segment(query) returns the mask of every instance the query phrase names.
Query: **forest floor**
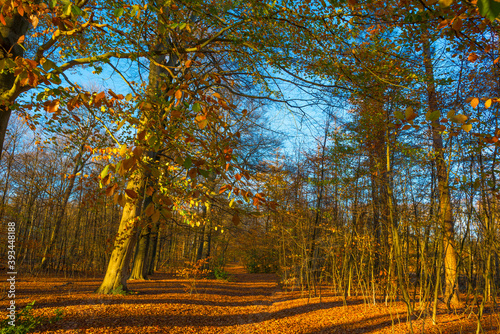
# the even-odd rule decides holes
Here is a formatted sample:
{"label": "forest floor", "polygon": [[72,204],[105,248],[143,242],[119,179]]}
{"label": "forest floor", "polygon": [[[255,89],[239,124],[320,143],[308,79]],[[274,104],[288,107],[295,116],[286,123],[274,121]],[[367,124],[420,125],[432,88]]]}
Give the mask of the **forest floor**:
{"label": "forest floor", "polygon": [[[227,268],[234,278],[230,281],[212,280],[201,280],[196,282],[196,290],[191,295],[186,291],[189,281],[178,278],[171,274],[156,274],[147,281],[129,281],[129,288],[138,294],[122,296],[104,296],[91,293],[99,286],[102,278],[23,277],[19,274],[16,286],[16,306],[23,306],[36,299],[33,314],[51,316],[57,308],[63,310],[64,316],[58,322],[40,327],[36,333],[232,333],[236,334],[253,333],[410,333],[404,303],[397,303],[387,306],[383,303],[367,304],[362,297],[348,297],[345,306],[341,297],[330,294],[328,290],[323,290],[321,298],[307,298],[307,294],[301,295],[301,291],[285,292],[278,287],[276,275],[270,274],[248,274],[240,267],[234,265]],[[458,311],[450,314],[443,308],[439,311],[438,325],[433,325],[429,317],[411,320],[414,333],[476,333],[476,317]],[[500,316],[496,313],[491,312],[483,318],[483,325],[486,333],[499,333]],[[5,319],[8,300],[4,295],[0,303],[0,317]]]}

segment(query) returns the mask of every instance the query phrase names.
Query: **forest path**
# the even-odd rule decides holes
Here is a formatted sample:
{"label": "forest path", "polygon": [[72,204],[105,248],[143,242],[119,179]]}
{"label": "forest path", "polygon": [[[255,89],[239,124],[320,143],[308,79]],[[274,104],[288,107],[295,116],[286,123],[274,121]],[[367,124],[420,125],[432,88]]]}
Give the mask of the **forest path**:
{"label": "forest path", "polygon": [[[16,303],[19,308],[36,299],[34,314],[50,316],[58,308],[64,310],[64,316],[60,321],[40,328],[36,333],[211,333],[245,334],[250,333],[359,333],[409,333],[404,304],[398,303],[386,307],[382,304],[372,305],[364,303],[363,297],[350,297],[345,306],[341,297],[335,296],[323,289],[321,298],[301,298],[300,291],[284,292],[279,289],[277,276],[273,274],[249,274],[239,265],[228,265],[226,269],[234,277],[231,281],[213,280],[201,280],[196,282],[196,292],[189,294],[190,281],[163,273],[155,274],[149,281],[129,281],[129,288],[138,293],[125,296],[106,296],[93,294],[103,278],[88,278],[20,277],[16,285]],[[474,319],[446,314],[442,310],[439,327],[432,326],[428,318],[412,322],[416,333],[475,333]],[[8,299],[0,300],[0,317],[5,318]],[[490,321],[492,330],[497,326],[497,322]]]}

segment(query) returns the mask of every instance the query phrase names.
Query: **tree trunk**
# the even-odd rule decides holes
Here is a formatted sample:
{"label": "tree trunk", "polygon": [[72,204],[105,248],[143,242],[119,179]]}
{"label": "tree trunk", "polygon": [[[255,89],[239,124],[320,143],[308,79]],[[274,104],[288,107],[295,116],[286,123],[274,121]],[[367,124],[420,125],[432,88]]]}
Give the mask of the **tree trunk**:
{"label": "tree trunk", "polygon": [[147,268],[146,264],[148,263],[147,258],[149,248],[150,244],[151,228],[149,225],[141,228],[139,239],[137,245],[133,263],[132,271],[129,279],[134,280],[147,280],[147,274],[146,270]]}
{"label": "tree trunk", "polygon": [[[9,58],[14,59],[18,56],[23,56],[23,50],[22,46],[17,44],[18,39],[25,34],[28,29],[29,25],[28,21],[19,14],[16,14],[11,17],[6,17],[4,18],[6,25],[0,24],[0,61]],[[13,72],[7,71],[3,71],[0,74],[0,160],[2,155],[4,141],[7,128],[11,113],[10,104],[12,101],[5,100],[4,94],[8,92],[13,87],[15,80],[15,76]]]}
{"label": "tree trunk", "polygon": [[[431,125],[432,139],[436,165],[436,171],[438,183],[439,201],[439,218],[443,231],[444,260],[445,272],[445,298],[447,305],[451,304],[456,305],[459,301],[456,287],[457,277],[457,257],[454,239],[454,225],[448,176],[448,171],[445,159],[443,141],[440,128],[439,119],[432,121]],[[431,113],[438,110],[438,106],[434,80],[432,58],[429,37],[426,32],[422,37],[424,60],[424,64],[426,75],[429,112]]]}
{"label": "tree trunk", "polygon": [[[126,283],[128,275],[128,265],[130,261],[137,236],[137,223],[141,208],[140,200],[135,200],[128,199],[123,210],[122,216],[114,246],[104,279],[101,285],[95,292],[99,294],[109,294],[122,293],[128,291]],[[137,172],[135,176],[128,182],[127,189],[136,191],[134,193],[141,193],[140,190],[142,188],[144,177],[141,172]]]}

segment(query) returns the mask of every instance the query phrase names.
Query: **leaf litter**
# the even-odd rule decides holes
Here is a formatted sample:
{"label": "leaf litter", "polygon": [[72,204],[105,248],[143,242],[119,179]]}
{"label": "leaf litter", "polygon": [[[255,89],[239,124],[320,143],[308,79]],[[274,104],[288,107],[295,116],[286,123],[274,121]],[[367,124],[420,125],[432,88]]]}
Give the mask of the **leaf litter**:
{"label": "leaf litter", "polygon": [[[247,274],[242,267],[234,265],[228,268],[232,275],[233,281],[211,280],[201,280],[196,283],[196,290],[189,294],[185,288],[189,281],[166,273],[157,273],[146,281],[128,281],[128,288],[136,293],[128,295],[93,295],[103,278],[19,277],[20,281],[16,282],[16,306],[21,307],[36,299],[33,315],[51,316],[57,308],[63,310],[65,316],[57,322],[38,328],[34,333],[247,333],[344,333],[348,334],[369,333],[410,333],[409,323],[406,314],[406,306],[401,302],[369,304],[363,297],[346,297],[345,304],[342,296],[334,296],[327,287],[322,288],[321,297],[308,298],[309,293],[298,291],[285,291],[279,288],[277,277],[273,274]],[[442,304],[438,316],[438,325],[433,325],[429,316],[413,317],[412,326],[414,333],[476,333],[477,318],[474,313],[464,314],[463,310],[448,312]],[[498,333],[500,321],[497,312],[489,312],[483,318],[484,333]],[[0,303],[0,314],[4,319],[9,301],[4,295]]]}

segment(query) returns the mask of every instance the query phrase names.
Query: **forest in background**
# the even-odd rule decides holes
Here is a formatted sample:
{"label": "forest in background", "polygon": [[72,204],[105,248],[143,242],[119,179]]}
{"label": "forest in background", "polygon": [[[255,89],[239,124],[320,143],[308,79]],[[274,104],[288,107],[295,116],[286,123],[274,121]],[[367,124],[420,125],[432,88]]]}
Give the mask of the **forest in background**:
{"label": "forest in background", "polygon": [[[492,0],[464,1],[251,1],[59,1],[37,2],[14,0],[1,5],[0,100],[0,131],[3,147],[0,164],[0,215],[4,224],[0,253],[7,254],[7,222],[17,223],[17,264],[32,274],[62,273],[71,276],[106,274],[98,293],[106,294],[127,292],[127,279],[145,279],[155,271],[173,271],[205,261],[204,269],[221,273],[228,262],[242,261],[249,272],[277,272],[284,287],[297,288],[312,296],[326,285],[341,296],[361,295],[370,303],[400,299],[407,303],[408,314],[425,309],[435,318],[439,302],[451,309],[461,302],[478,313],[478,332],[486,303],[496,304],[500,279],[498,211],[498,165],[499,25],[500,4]],[[278,133],[270,120],[277,109],[298,119],[317,118],[313,144],[290,149],[290,130]]]}

